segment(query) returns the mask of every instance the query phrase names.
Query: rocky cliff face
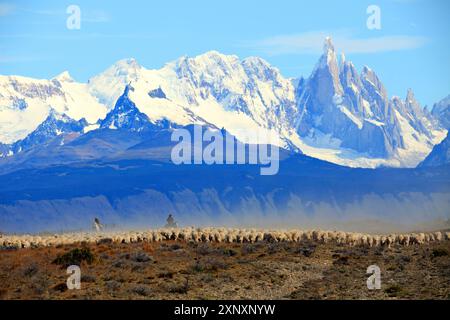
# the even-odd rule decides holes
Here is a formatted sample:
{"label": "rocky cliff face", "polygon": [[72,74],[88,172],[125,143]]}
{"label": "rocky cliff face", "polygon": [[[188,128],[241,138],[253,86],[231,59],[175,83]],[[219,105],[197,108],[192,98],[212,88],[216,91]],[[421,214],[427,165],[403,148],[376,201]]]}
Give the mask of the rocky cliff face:
{"label": "rocky cliff face", "polygon": [[434,105],[431,113],[443,128],[448,129],[446,130],[450,129],[450,95],[449,95]]}
{"label": "rocky cliff face", "polygon": [[447,136],[442,142],[435,146],[434,147],[432,151],[419,166],[421,167],[440,166],[445,165],[450,163],[450,137],[448,134]]}

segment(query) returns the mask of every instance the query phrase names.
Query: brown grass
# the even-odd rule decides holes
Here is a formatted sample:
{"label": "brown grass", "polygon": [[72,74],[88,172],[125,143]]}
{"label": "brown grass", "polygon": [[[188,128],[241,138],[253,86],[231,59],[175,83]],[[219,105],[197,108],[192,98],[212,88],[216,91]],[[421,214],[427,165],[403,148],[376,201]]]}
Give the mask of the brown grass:
{"label": "brown grass", "polygon": [[[419,246],[384,248],[366,248],[329,244],[270,243],[244,244],[204,243],[194,244],[172,241],[162,243],[140,243],[126,244],[104,243],[97,245],[85,245],[93,255],[93,260],[81,261],[82,290],[68,290],[65,284],[68,276],[65,269],[52,262],[58,257],[68,257],[67,253],[82,247],[74,245],[45,248],[0,251],[0,299],[450,299],[450,241]],[[366,268],[373,264],[379,265],[382,273],[382,289],[373,291],[366,289]]]}

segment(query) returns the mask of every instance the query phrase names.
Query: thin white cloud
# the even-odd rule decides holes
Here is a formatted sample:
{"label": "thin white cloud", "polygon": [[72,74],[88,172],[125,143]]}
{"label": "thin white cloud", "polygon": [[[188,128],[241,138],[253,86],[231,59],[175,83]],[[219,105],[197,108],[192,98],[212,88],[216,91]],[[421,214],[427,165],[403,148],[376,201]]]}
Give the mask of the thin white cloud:
{"label": "thin white cloud", "polygon": [[6,16],[12,13],[15,9],[14,5],[7,3],[2,2],[1,4],[0,2],[0,16]]}
{"label": "thin white cloud", "polygon": [[27,62],[40,61],[44,60],[40,57],[22,56],[1,56],[0,54],[0,64],[15,64],[13,63]]}
{"label": "thin white cloud", "polygon": [[[81,20],[83,24],[83,22],[94,23],[103,23],[111,21],[110,15],[106,12],[101,10],[88,10],[90,11],[83,10],[83,7],[80,8],[81,14]],[[26,10],[31,13],[39,15],[52,16],[56,17],[59,16],[67,16],[67,13],[63,10],[40,9],[42,10]]]}
{"label": "thin white cloud", "polygon": [[42,9],[38,10],[24,10],[35,14],[42,15],[53,16],[66,14],[64,10],[55,10]]}
{"label": "thin white cloud", "polygon": [[0,34],[0,39],[27,39],[54,40],[78,40],[101,39],[129,39],[148,40],[161,38],[159,34],[117,34],[95,33],[85,33],[81,34],[77,33],[73,33],[69,32],[56,34],[35,34],[31,33],[17,34]]}
{"label": "thin white cloud", "polygon": [[323,44],[325,37],[331,36],[334,44],[337,50],[343,52],[352,54],[357,53],[374,53],[415,49],[421,47],[426,44],[428,38],[417,36],[398,35],[386,36],[380,36],[364,38],[358,38],[346,32],[329,33],[324,31],[315,31],[298,34],[290,35],[282,35],[271,37],[248,44],[252,48],[270,55],[295,54],[316,54],[322,51]]}
{"label": "thin white cloud", "polygon": [[109,22],[111,19],[108,13],[107,13],[103,11],[95,11],[91,12],[87,12],[84,16],[82,12],[82,21],[94,23],[98,23]]}

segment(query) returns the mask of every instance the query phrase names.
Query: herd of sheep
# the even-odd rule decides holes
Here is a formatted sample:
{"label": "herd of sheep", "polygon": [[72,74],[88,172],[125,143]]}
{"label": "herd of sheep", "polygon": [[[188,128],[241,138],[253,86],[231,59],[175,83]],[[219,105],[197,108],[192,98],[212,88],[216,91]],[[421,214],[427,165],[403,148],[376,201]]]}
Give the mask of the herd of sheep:
{"label": "herd of sheep", "polygon": [[112,231],[67,233],[50,235],[0,235],[0,248],[30,248],[62,245],[76,243],[124,243],[147,242],[159,242],[167,240],[172,240],[190,242],[197,242],[252,243],[261,241],[274,242],[292,242],[313,241],[319,243],[333,242],[339,244],[346,244],[352,246],[382,246],[389,247],[396,244],[405,246],[445,240],[450,240],[450,232],[408,233],[402,234],[376,235],[348,232],[312,230],[267,230],[224,228],[191,228],[168,228],[144,231],[130,231],[126,232]]}

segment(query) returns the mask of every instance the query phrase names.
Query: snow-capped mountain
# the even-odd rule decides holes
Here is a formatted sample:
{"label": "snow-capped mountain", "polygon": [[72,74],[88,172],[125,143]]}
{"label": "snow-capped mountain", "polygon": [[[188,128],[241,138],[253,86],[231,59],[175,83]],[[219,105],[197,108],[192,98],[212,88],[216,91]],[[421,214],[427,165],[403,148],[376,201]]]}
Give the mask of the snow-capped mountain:
{"label": "snow-capped mountain", "polygon": [[125,86],[132,82],[136,82],[145,68],[141,67],[135,59],[125,59],[119,61],[99,75],[95,76],[88,81],[88,89],[91,94],[99,100],[99,102],[111,109],[115,106],[117,99],[122,95]]}
{"label": "snow-capped mountain", "polygon": [[296,124],[296,128],[301,137],[311,145],[315,145],[328,147],[334,144],[339,148],[354,150],[359,153],[359,158],[385,159],[398,160],[401,166],[414,166],[418,159],[425,157],[434,143],[442,140],[442,131],[435,127],[415,99],[412,91],[408,90],[407,95],[404,101],[397,97],[390,99],[384,86],[374,71],[365,66],[360,75],[353,64],[342,55],[339,63],[331,40],[327,37],[324,47],[324,52],[311,75],[299,89],[297,102],[299,113]]}
{"label": "snow-capped mountain", "polygon": [[[181,125],[208,123],[218,127],[223,127],[239,137],[239,130],[253,130],[262,129],[275,132],[286,130],[293,109],[295,109],[294,94],[295,89],[290,80],[284,79],[276,68],[270,67],[264,60],[257,58],[249,58],[241,61],[235,56],[226,56],[214,51],[193,58],[183,57],[176,61],[168,64],[158,70],[148,70],[141,67],[137,75],[134,61],[129,59],[120,61],[101,74],[90,80],[89,84],[92,92],[116,92],[116,84],[115,79],[111,78],[111,74],[122,74],[121,79],[135,79],[130,82],[134,89],[130,94],[130,99],[134,101],[140,111],[144,113],[154,122],[166,119],[171,122]],[[129,70],[129,76],[124,76],[125,70]],[[128,63],[130,68],[124,68]],[[118,97],[121,93],[115,93]]]}
{"label": "snow-capped mountain", "polygon": [[[14,143],[8,151],[9,156],[28,149],[36,145],[40,145],[51,141],[56,137],[63,136],[69,133],[82,133],[88,124],[86,120],[83,118],[77,121],[64,114],[58,112],[53,109],[51,109],[49,114],[45,120],[30,134],[25,138]],[[65,142],[62,139],[61,144]]]}
{"label": "snow-capped mountain", "polygon": [[129,99],[129,92],[135,90],[131,85],[126,85],[124,92],[118,99],[114,107],[100,123],[99,127],[105,129],[122,129],[134,132],[143,132],[159,126],[154,125],[148,117],[147,115],[139,111],[134,102]]}
{"label": "snow-capped mountain", "polygon": [[434,105],[431,112],[433,116],[437,119],[441,126],[446,129],[450,129],[450,95],[449,95],[443,99],[435,104]]}
{"label": "snow-capped mountain", "polygon": [[440,143],[434,146],[433,150],[432,151],[419,166],[422,167],[438,166],[445,165],[450,163],[450,137],[448,134],[447,137]]}
{"label": "snow-capped mountain", "polygon": [[51,108],[66,115],[76,121],[86,118],[84,132],[100,129],[124,129],[138,132],[150,128],[182,126],[193,124],[206,124],[225,129],[240,139],[245,131],[264,131],[270,143],[311,156],[343,165],[362,167],[374,167],[379,165],[414,166],[424,159],[434,145],[444,138],[447,131],[439,126],[431,114],[424,111],[409,90],[405,100],[395,97],[389,99],[387,91],[374,71],[365,66],[360,74],[350,61],[346,61],[344,56],[338,61],[331,39],[326,38],[324,52],[309,78],[285,79],[279,71],[260,58],[250,57],[243,60],[211,51],[193,58],[183,57],[157,70],[146,69],[133,59],[121,60],[103,72],[90,79],[87,84],[75,83],[66,72],[51,80],[37,80],[19,77],[0,77],[0,143],[11,144],[31,134],[47,117]]}
{"label": "snow-capped mountain", "polygon": [[97,98],[89,93],[87,84],[78,83],[74,81],[67,72],[65,72],[50,80],[44,80],[15,76],[0,76],[0,142],[6,144],[11,144],[26,137],[31,133],[43,122],[47,119],[51,109],[64,114],[75,120],[80,120],[84,117],[88,123],[94,123],[99,119],[104,117],[107,112],[106,106],[98,102]]}

